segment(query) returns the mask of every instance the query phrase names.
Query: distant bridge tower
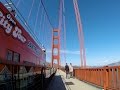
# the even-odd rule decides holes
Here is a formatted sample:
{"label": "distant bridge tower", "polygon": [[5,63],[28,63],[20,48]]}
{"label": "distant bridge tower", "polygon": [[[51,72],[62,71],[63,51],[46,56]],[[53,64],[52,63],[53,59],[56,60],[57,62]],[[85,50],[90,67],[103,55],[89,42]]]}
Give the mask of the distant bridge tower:
{"label": "distant bridge tower", "polygon": [[53,29],[52,40],[52,67],[54,67],[54,61],[57,61],[57,65],[59,66],[57,66],[59,69],[60,65],[60,30],[58,29]]}
{"label": "distant bridge tower", "polygon": [[84,37],[83,33],[81,20],[80,15],[79,9],[78,5],[77,0],[73,0],[73,3],[76,17],[77,24],[78,30],[78,36],[80,44],[80,53],[81,63],[81,67],[86,67],[86,58],[85,54],[84,41]]}
{"label": "distant bridge tower", "polygon": [[62,25],[63,19],[62,21],[63,17],[63,9],[64,5],[63,7],[64,0],[59,0],[59,13],[58,24],[58,28],[57,29],[53,29],[52,39],[53,37],[52,44],[52,68],[54,65],[54,61],[57,61],[58,65],[58,67],[59,69],[61,65],[59,64],[61,63],[60,60],[60,35],[61,37],[60,33],[62,29]]}

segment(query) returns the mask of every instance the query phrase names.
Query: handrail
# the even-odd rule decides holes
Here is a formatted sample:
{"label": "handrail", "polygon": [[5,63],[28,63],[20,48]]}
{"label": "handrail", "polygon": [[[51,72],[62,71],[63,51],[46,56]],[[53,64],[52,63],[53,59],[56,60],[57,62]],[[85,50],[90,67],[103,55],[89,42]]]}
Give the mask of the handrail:
{"label": "handrail", "polygon": [[104,88],[104,90],[120,90],[120,66],[104,66],[106,67],[94,68],[84,68],[74,69],[74,73],[75,77],[85,82],[87,82],[98,86]]}

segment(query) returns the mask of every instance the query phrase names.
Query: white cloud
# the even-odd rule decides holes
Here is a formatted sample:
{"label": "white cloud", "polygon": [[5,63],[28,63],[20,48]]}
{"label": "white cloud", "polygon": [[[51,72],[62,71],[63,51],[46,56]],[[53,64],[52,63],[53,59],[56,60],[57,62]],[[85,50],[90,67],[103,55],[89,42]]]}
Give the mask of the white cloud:
{"label": "white cloud", "polygon": [[115,62],[120,61],[120,60],[114,57],[104,57],[96,61],[100,61],[96,63],[97,65],[101,66],[110,64]]}
{"label": "white cloud", "polygon": [[[64,50],[60,50],[61,55],[62,54],[66,53],[64,54],[69,54],[80,55],[80,51],[76,51]],[[52,51],[48,49],[48,50],[45,51],[48,53],[52,53]]]}

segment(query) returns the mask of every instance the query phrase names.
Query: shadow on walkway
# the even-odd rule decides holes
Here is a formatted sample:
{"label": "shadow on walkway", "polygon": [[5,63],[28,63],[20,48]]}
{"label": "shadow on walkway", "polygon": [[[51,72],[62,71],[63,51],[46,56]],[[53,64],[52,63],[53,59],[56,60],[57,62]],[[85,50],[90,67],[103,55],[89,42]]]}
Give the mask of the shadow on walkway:
{"label": "shadow on walkway", "polygon": [[65,86],[60,75],[58,75],[54,76],[54,77],[50,84],[49,85],[48,89],[46,90],[66,90]]}

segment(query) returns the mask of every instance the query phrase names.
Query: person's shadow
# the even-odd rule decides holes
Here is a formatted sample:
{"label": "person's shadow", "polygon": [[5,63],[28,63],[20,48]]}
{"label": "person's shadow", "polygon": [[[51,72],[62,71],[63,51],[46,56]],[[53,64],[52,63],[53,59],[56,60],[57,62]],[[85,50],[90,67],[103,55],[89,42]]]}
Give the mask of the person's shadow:
{"label": "person's shadow", "polygon": [[53,80],[51,81],[47,89],[48,90],[66,90],[65,86],[60,75],[56,75],[58,76],[54,76]]}

